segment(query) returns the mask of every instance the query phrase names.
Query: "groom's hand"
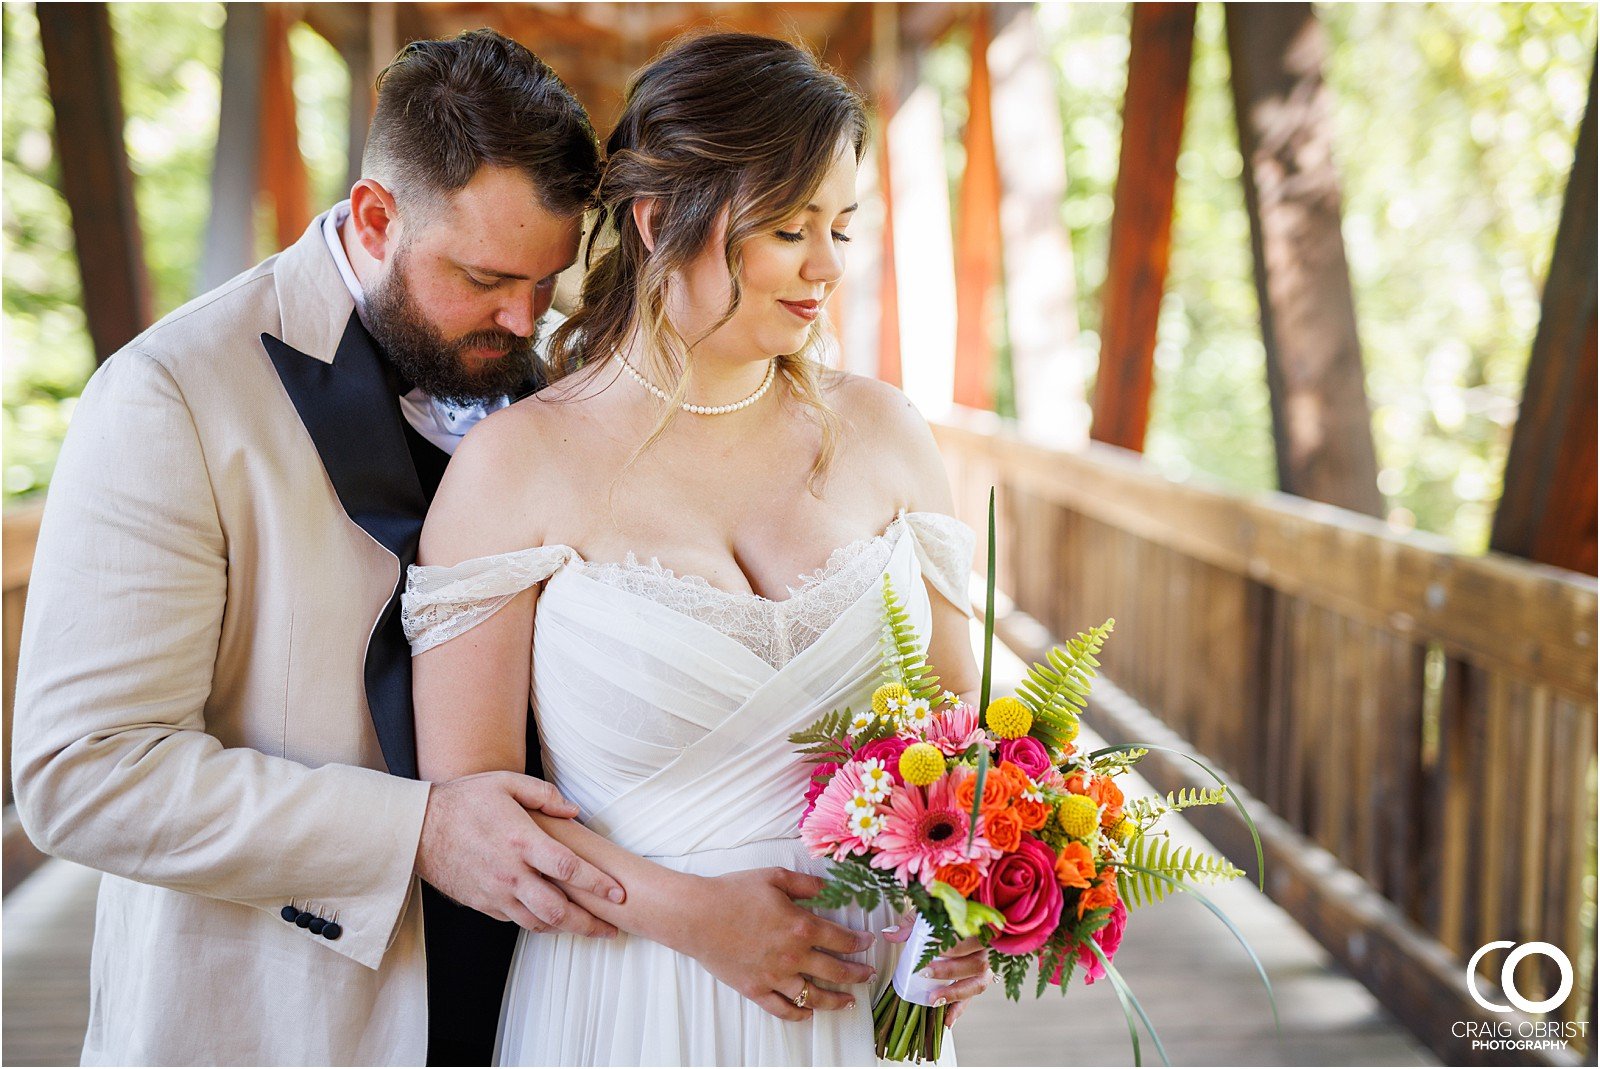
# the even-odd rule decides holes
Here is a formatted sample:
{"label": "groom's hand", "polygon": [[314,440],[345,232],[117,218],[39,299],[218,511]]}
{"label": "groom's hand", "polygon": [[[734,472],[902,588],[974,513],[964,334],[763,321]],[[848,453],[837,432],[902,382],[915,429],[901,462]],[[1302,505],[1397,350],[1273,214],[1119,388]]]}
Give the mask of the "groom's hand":
{"label": "groom's hand", "polygon": [[560,930],[583,936],[614,936],[616,929],[570,901],[551,881],[558,881],[619,903],[625,894],[618,883],[543,831],[527,813],[533,809],[558,818],[575,818],[580,811],[546,782],[513,772],[486,772],[433,784],[425,813],[415,866],[416,874],[450,898],[499,920],[510,920],[531,931]]}

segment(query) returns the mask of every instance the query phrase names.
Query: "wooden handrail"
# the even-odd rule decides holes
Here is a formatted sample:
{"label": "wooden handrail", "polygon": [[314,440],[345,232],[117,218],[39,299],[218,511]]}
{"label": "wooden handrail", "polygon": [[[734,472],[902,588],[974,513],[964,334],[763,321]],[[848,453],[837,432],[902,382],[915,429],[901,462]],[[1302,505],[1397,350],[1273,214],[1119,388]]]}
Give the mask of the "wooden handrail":
{"label": "wooden handrail", "polygon": [[1593,697],[1596,679],[1595,618],[1600,595],[1595,578],[1496,554],[1476,556],[1459,553],[1441,538],[1423,533],[1395,531],[1381,520],[1278,492],[1247,496],[1194,481],[1178,483],[1154,471],[1138,454],[1096,442],[1077,452],[1029,442],[981,413],[961,412],[934,427],[941,448],[1004,467],[1011,485],[1140,537],[1364,622],[1442,644],[1449,654],[1488,669],[1499,668],[1534,677],[1578,697]]}

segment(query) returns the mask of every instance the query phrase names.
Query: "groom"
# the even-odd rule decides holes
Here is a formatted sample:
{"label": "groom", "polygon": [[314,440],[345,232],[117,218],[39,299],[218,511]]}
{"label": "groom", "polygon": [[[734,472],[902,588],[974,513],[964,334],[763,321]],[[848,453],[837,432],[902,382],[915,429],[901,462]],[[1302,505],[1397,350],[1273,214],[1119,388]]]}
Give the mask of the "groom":
{"label": "groom", "polygon": [[477,419],[538,382],[533,343],[559,273],[576,259],[582,216],[599,178],[598,145],[584,110],[549,69],[522,46],[486,30],[410,45],[382,75],[360,183],[292,247],[171,314],[105,362],[83,393],[53,481],[32,576],[17,688],[14,771],[18,804],[30,837],[46,851],[104,870],[96,919],[87,1064],[488,1064],[515,926],[599,934],[610,931],[538,874],[621,900],[621,887],[542,834],[525,810],[577,814],[543,781],[502,772],[431,785],[416,781],[408,651],[399,622],[399,597],[427,506],[457,440]]}

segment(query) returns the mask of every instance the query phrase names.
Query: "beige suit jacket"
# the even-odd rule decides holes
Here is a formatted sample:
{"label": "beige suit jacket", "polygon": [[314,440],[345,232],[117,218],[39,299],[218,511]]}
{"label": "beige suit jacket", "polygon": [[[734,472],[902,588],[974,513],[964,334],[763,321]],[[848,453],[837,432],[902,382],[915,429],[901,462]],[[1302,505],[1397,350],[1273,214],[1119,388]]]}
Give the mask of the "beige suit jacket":
{"label": "beige suit jacket", "polygon": [[[338,383],[354,306],[324,243],[320,218],[293,247],[174,312],[110,358],[91,379],[76,409],[45,510],[26,609],[15,712],[14,771],[19,808],[30,837],[47,852],[103,870],[93,951],[91,1012],[84,1064],[422,1064],[426,1054],[427,1015],[421,909],[412,870],[429,787],[389,773],[368,702],[369,641],[393,604],[401,562],[349,514],[341,498],[366,486],[347,471],[342,486],[274,361],[304,361],[309,383]],[[362,449],[393,449],[396,413],[373,432],[369,407],[323,413],[322,434],[353,433]],[[284,919],[285,909],[338,925],[319,934]]]}

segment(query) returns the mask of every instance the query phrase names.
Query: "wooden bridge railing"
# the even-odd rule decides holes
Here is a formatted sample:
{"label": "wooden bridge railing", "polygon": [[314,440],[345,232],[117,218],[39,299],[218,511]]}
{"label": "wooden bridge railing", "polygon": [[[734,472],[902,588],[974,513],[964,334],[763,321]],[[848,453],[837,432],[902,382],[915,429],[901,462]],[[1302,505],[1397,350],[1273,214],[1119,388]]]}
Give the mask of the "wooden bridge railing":
{"label": "wooden bridge railing", "polygon": [[[1578,973],[1575,991],[1550,1019],[1594,1022],[1594,924],[1597,586],[1594,579],[1497,555],[1462,556],[1430,536],[1395,533],[1380,521],[1279,493],[1252,497],[1167,480],[1134,453],[1102,445],[1071,452],[1025,443],[980,413],[964,413],[935,428],[964,517],[980,530],[989,486],[998,489],[997,585],[1031,629],[996,625],[1024,653],[1113,617],[1118,623],[1101,659],[1108,697],[1090,705],[1102,733],[1146,738],[1163,725],[1253,797],[1267,845],[1268,892],[1448,1061],[1506,1063],[1507,1052],[1473,1052],[1457,1021],[1508,1019],[1480,1008],[1467,993],[1466,961],[1489,940],[1546,941],[1564,949]],[[1241,820],[1221,809],[1203,811],[1196,823],[1253,875],[1255,854]],[[1557,988],[1557,965],[1535,954],[1516,967],[1515,985],[1524,999],[1539,1002]],[[1153,756],[1140,766],[1166,770],[1164,790],[1190,782],[1183,763]],[[1479,990],[1497,992],[1505,949],[1484,958]],[[1534,1052],[1528,1061],[1561,1064],[1572,1054]]]}

